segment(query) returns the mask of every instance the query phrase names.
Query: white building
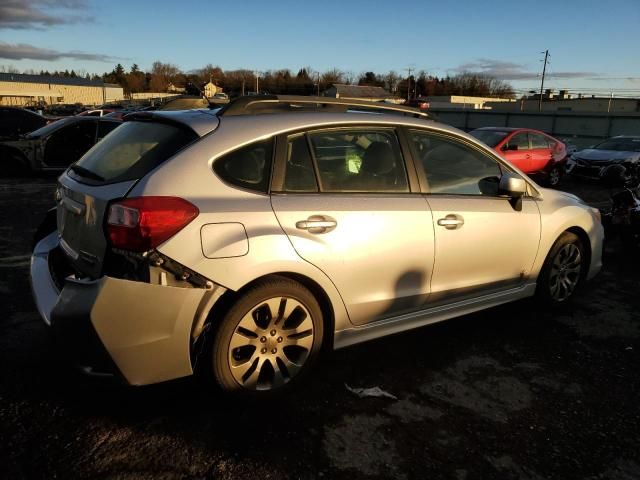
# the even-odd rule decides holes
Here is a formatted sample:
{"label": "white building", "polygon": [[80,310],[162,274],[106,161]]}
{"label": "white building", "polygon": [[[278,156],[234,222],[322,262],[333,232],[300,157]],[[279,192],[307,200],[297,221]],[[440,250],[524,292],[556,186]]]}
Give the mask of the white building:
{"label": "white building", "polygon": [[123,88],[119,85],[105,83],[101,80],[91,80],[83,78],[57,77],[48,76],[6,73],[0,73],[0,105],[12,105],[19,106],[37,103],[56,104],[72,104],[79,103],[85,105],[99,105],[109,102],[119,101],[124,98]]}

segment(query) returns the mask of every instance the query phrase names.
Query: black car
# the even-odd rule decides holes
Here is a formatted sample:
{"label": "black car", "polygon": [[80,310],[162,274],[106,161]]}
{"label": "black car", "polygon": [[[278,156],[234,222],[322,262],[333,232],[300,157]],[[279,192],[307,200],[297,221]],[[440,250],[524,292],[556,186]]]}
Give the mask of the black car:
{"label": "black car", "polygon": [[83,117],[69,117],[52,123],[30,133],[17,140],[0,142],[0,174],[29,172],[53,170],[63,170],[79,159],[97,142],[121,124],[121,120],[95,117],[85,116]]}
{"label": "black car", "polygon": [[[605,179],[613,175],[617,176],[621,175],[629,177],[634,177],[640,173],[640,136],[614,136],[590,148],[573,153],[566,164],[566,172],[574,176],[595,179]],[[610,168],[615,165],[615,168]]]}
{"label": "black car", "polygon": [[0,140],[13,140],[17,139],[22,135],[26,134],[47,125],[49,119],[29,110],[20,108],[10,107],[0,107]]}

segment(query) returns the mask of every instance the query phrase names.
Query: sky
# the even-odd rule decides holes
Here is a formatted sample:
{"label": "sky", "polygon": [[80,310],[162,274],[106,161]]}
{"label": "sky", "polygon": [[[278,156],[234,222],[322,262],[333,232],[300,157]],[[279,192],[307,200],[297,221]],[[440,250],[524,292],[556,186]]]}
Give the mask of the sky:
{"label": "sky", "polygon": [[212,63],[227,71],[242,68],[260,71],[288,68],[294,72],[305,66],[321,72],[335,68],[358,75],[367,70],[382,74],[392,70],[406,76],[408,68],[439,76],[467,71],[490,74],[511,84],[518,93],[539,89],[545,49],[550,51],[545,88],[640,97],[640,0],[577,0],[549,1],[455,0],[449,1],[407,0],[396,2],[352,0],[312,2],[290,0],[217,2],[213,1],[115,0],[0,0],[0,66],[38,70],[73,70],[102,74],[120,63],[128,70],[135,62],[145,71],[157,60],[176,65],[186,72]]}

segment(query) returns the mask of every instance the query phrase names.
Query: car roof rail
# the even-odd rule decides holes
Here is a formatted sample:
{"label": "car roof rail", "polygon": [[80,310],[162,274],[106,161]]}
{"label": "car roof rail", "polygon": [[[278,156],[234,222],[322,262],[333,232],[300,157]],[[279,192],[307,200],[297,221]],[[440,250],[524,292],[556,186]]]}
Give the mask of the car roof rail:
{"label": "car roof rail", "polygon": [[349,111],[379,113],[393,113],[425,119],[434,119],[431,115],[416,108],[395,104],[362,100],[347,100],[338,98],[310,96],[280,95],[254,95],[239,97],[231,101],[220,109],[217,116],[232,116],[249,115],[265,113],[306,112],[314,111],[333,112],[345,112]]}

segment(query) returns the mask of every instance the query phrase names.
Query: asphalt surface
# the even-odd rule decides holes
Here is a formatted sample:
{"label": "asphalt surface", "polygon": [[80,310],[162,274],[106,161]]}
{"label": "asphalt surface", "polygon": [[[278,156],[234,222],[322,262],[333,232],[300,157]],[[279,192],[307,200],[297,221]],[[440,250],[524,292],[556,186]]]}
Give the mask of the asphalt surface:
{"label": "asphalt surface", "polygon": [[[61,362],[31,299],[28,271],[31,236],[45,210],[53,204],[53,179],[0,179],[0,479],[46,478],[261,479],[355,479],[359,478],[442,479],[510,478],[517,479],[640,479],[640,272],[638,260],[621,253],[616,242],[607,244],[605,270],[579,293],[572,306],[555,312],[542,311],[533,301],[522,301],[329,354],[299,390],[272,402],[235,403],[189,379],[143,388],[108,385],[79,376]],[[606,204],[607,193],[592,186],[568,185],[593,203]],[[378,387],[398,398],[360,398],[345,387]]]}

